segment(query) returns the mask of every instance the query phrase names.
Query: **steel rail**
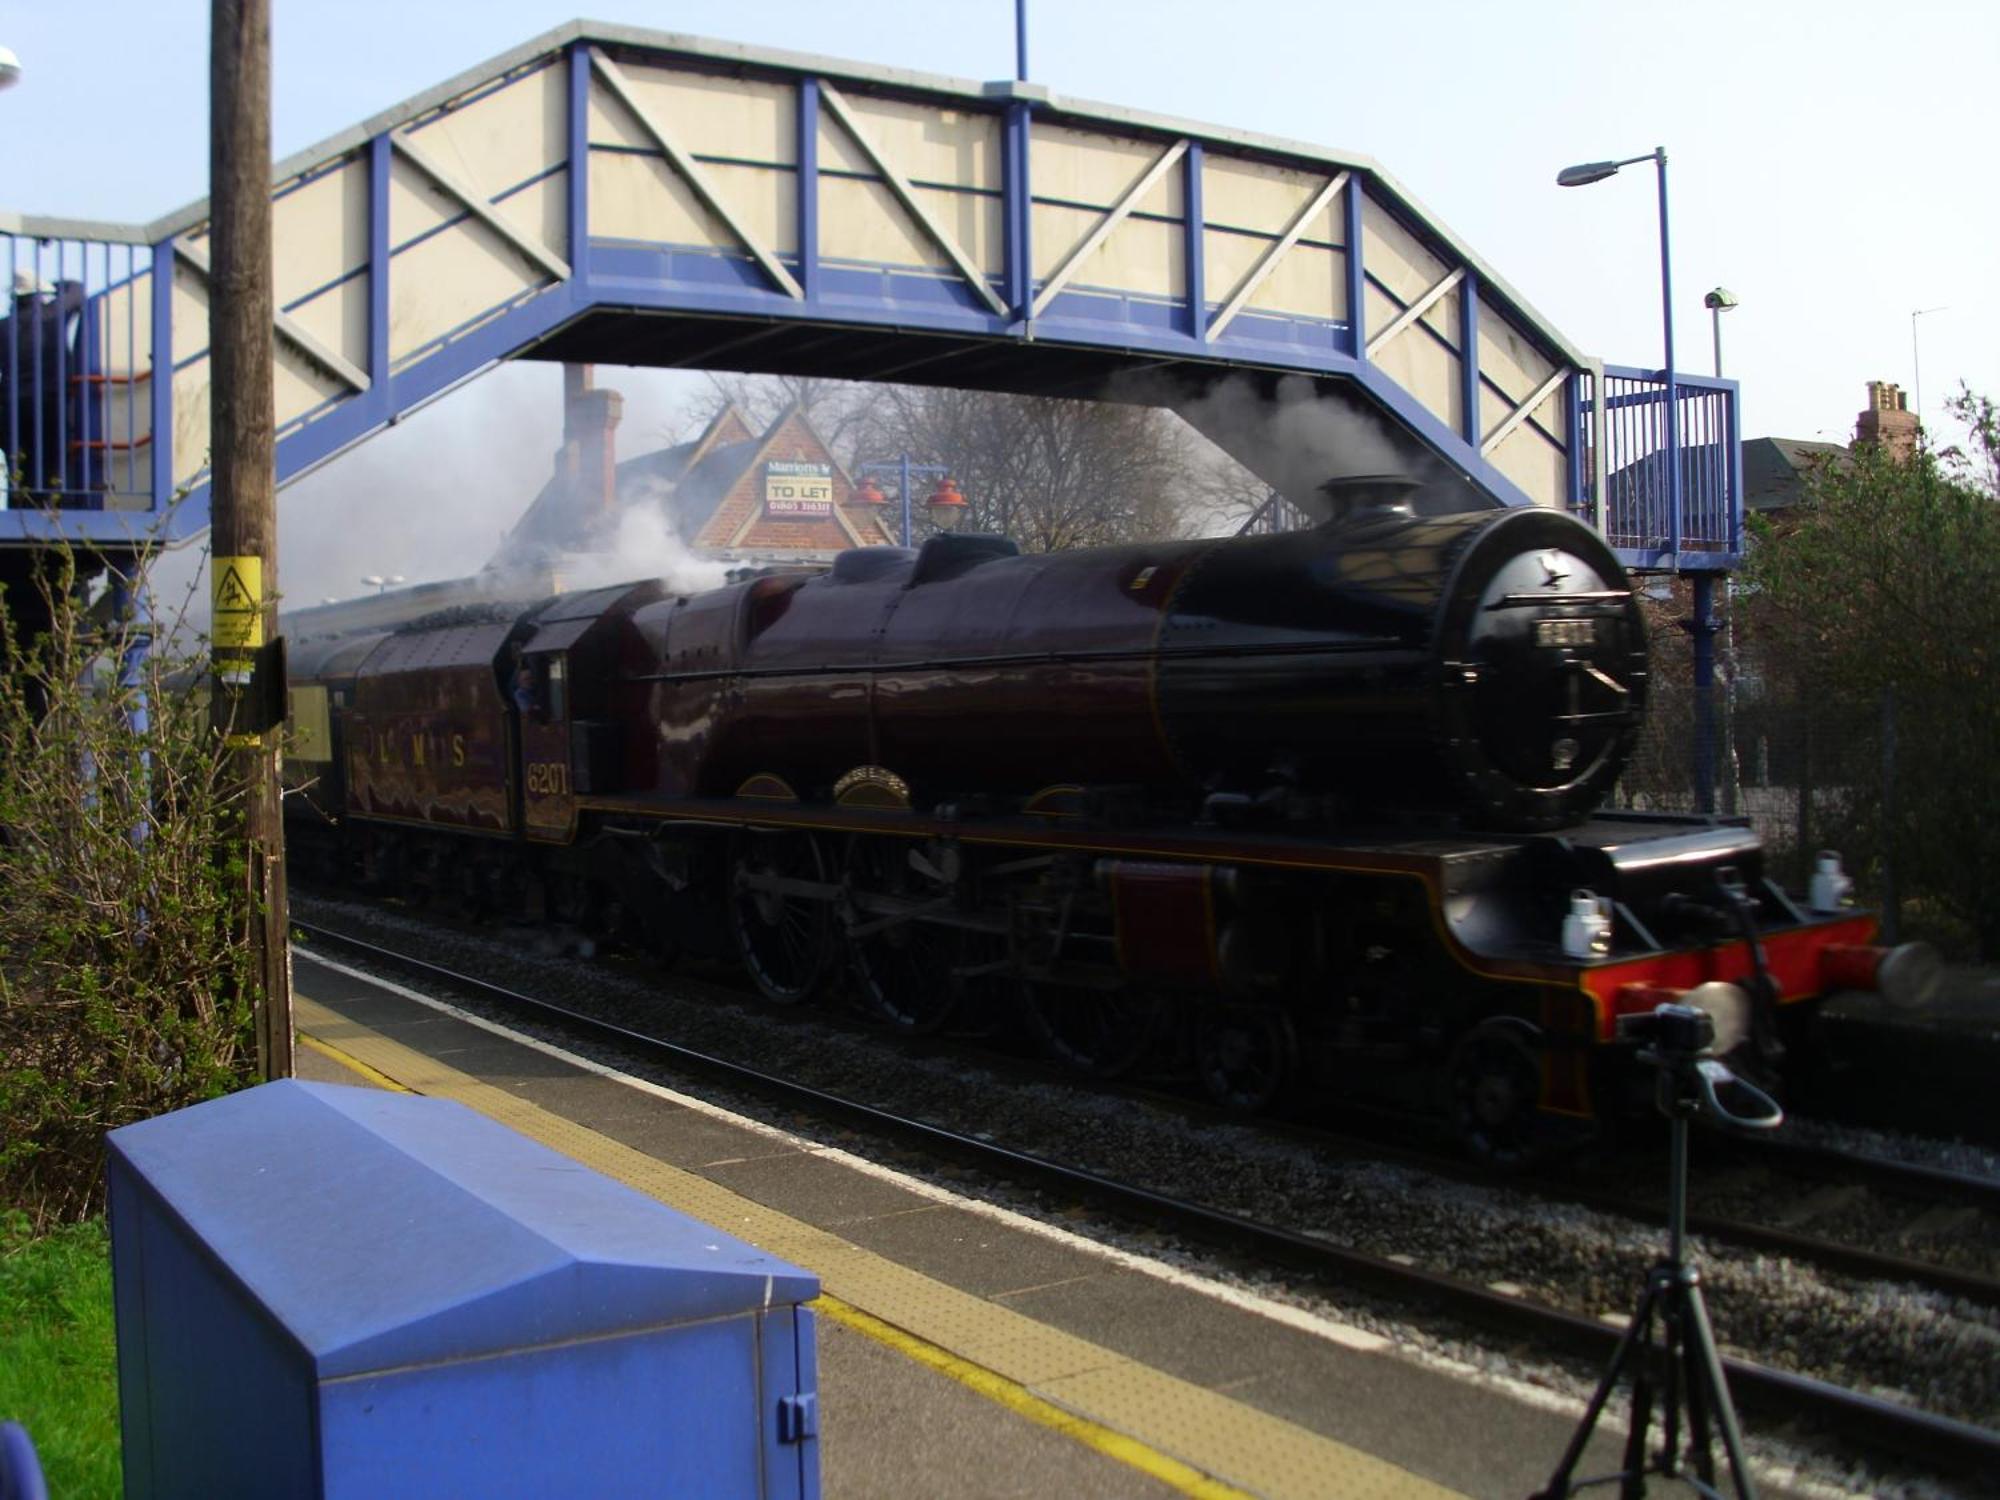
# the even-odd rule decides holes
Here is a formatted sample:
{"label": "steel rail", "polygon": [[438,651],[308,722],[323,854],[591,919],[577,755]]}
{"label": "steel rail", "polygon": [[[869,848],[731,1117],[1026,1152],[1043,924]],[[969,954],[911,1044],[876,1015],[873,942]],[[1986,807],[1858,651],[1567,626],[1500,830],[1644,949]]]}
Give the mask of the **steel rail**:
{"label": "steel rail", "polygon": [[[1808,1234],[1690,1210],[1685,1221],[1689,1232],[1721,1242],[1817,1264],[1828,1269],[1873,1280],[1906,1282],[1988,1305],[2000,1305],[2000,1278],[1874,1251]],[[1624,1196],[1555,1187],[1549,1194],[1586,1207],[1664,1225],[1665,1211]]]}
{"label": "steel rail", "polygon": [[[1780,1255],[1856,1277],[1916,1285],[1991,1306],[2000,1306],[2000,1276],[1948,1267],[1852,1245],[1808,1233],[1690,1209],[1685,1222],[1690,1232],[1720,1244]],[[1668,1220],[1663,1204],[1644,1201],[1627,1193],[1547,1176],[1503,1177],[1469,1168],[1463,1159],[1362,1135],[1328,1135],[1316,1128],[1297,1129],[1293,1137],[1306,1146],[1330,1144],[1367,1151],[1371,1158],[1474,1187],[1503,1187],[1552,1203],[1562,1203],[1663,1228]],[[1910,1165],[1876,1157],[1851,1157],[1810,1147],[1797,1147],[1809,1170],[1837,1178],[1844,1163],[1862,1162],[1855,1175],[1886,1188],[1919,1195],[1972,1198],[1981,1206],[2000,1206],[1989,1199],[1996,1184],[1987,1179],[1925,1167],[1900,1170]],[[1764,1142],[1731,1136],[1722,1143],[1726,1150],[1739,1146],[1763,1147]],[[1160,1102],[1187,1107],[1188,1101],[1148,1094]],[[1789,1170],[1792,1153],[1781,1153]]]}
{"label": "steel rail", "polygon": [[[296,918],[293,928],[368,958],[480,996],[515,1011],[552,1019],[789,1104],[905,1139],[1014,1177],[1078,1194],[1104,1210],[1197,1238],[1234,1256],[1276,1262],[1346,1287],[1421,1305],[1495,1331],[1558,1345],[1573,1354],[1609,1360],[1623,1329],[1523,1297],[1458,1280],[1144,1189],[847,1099],[668,1041]],[[1953,1472],[1985,1477],[2000,1471],[2000,1432],[1726,1355],[1723,1370],[1739,1405],[1786,1419],[1806,1417],[1852,1440]]]}
{"label": "steel rail", "polygon": [[1955,1199],[2000,1215],[2000,1179],[1862,1153],[1851,1153],[1835,1148],[1797,1141],[1731,1137],[1731,1146],[1753,1161],[1760,1156],[1782,1170],[1808,1172],[1845,1182],[1859,1181],[1868,1186],[1931,1197]]}

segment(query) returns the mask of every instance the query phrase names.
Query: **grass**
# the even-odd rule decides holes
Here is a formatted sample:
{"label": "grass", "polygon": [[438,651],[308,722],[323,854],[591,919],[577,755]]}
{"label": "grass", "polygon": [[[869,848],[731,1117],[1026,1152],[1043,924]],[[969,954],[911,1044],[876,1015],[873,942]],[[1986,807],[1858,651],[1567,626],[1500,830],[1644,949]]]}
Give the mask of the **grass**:
{"label": "grass", "polygon": [[0,1420],[21,1421],[36,1444],[50,1495],[69,1500],[114,1500],[121,1492],[114,1325],[108,1243],[102,1219],[31,1236],[25,1215],[0,1212]]}

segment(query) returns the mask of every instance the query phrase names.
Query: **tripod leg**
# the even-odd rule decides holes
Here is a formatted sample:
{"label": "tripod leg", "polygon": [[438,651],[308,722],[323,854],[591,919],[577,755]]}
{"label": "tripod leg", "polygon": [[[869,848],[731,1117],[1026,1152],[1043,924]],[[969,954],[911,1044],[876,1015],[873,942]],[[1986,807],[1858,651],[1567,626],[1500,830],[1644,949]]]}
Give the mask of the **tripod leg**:
{"label": "tripod leg", "polygon": [[1714,1415],[1722,1436],[1738,1500],[1756,1500],[1756,1489],[1750,1477],[1740,1428],[1721,1365],[1720,1358],[1699,1286],[1688,1285],[1685,1300],[1687,1314],[1695,1339],[1695,1348],[1705,1383],[1705,1394],[1711,1401]]}
{"label": "tripod leg", "polygon": [[1574,1471],[1627,1364],[1636,1349],[1643,1353],[1649,1346],[1656,1294],[1650,1285],[1615,1351],[1562,1458],[1548,1483],[1532,1500],[1563,1500],[1570,1495]]}
{"label": "tripod leg", "polygon": [[[1621,1472],[1621,1500],[1644,1500],[1647,1467],[1646,1450],[1654,1403],[1654,1363],[1656,1350],[1651,1337],[1654,1315],[1658,1311],[1664,1324],[1672,1306],[1661,1307],[1663,1296],[1672,1285],[1661,1266],[1649,1276],[1643,1309],[1644,1339],[1637,1347],[1629,1428]],[[1635,1329],[1642,1321],[1635,1318]]]}
{"label": "tripod leg", "polygon": [[[1709,1393],[1700,1337],[1688,1337],[1680,1353],[1686,1387],[1686,1408],[1689,1436],[1689,1448],[1696,1477],[1712,1487],[1715,1477],[1709,1417]],[[1692,1317],[1689,1311],[1683,1317],[1691,1323]]]}
{"label": "tripod leg", "polygon": [[1675,1296],[1678,1280],[1667,1295],[1667,1304],[1662,1313],[1664,1343],[1663,1360],[1663,1390],[1661,1416],[1661,1440],[1658,1468],[1665,1477],[1676,1477],[1680,1471],[1680,1420],[1685,1391],[1682,1382],[1684,1352],[1687,1346],[1683,1315]]}
{"label": "tripod leg", "polygon": [[1650,1367],[1653,1351],[1649,1343],[1635,1369],[1628,1437],[1623,1458],[1620,1500],[1643,1500],[1647,1467],[1646,1442],[1651,1423],[1654,1397],[1652,1372]]}

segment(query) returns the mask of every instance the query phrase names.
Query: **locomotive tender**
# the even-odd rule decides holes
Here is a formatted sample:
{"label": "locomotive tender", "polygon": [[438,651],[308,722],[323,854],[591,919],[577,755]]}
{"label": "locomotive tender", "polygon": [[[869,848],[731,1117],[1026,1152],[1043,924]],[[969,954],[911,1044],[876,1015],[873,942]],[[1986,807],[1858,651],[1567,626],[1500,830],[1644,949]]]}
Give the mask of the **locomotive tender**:
{"label": "locomotive tender", "polygon": [[380,886],[604,928],[665,947],[732,948],[769,998],[800,1003],[848,972],[867,1007],[904,1031],[1014,1016],[1056,1056],[1103,1073],[1172,1048],[1225,1104],[1257,1109],[1291,1085],[1438,1104],[1476,1152],[1507,1162],[1624,1103],[1632,1081],[1617,1019],[1692,991],[1772,1063],[1830,989],[1870,983],[1885,961],[1866,914],[1805,911],[1764,876],[1756,836],[1716,820],[1597,813],[1640,728],[1648,689],[1645,631],[1627,576],[1597,534],[1571,517],[1539,508],[1416,515],[1404,480],[1347,483],[1347,514],[1307,531],[1024,556],[999,537],[937,535],[920,547],[843,552],[827,572],[780,572],[685,596],[653,581],[445,617],[293,651],[290,813],[297,855]]}

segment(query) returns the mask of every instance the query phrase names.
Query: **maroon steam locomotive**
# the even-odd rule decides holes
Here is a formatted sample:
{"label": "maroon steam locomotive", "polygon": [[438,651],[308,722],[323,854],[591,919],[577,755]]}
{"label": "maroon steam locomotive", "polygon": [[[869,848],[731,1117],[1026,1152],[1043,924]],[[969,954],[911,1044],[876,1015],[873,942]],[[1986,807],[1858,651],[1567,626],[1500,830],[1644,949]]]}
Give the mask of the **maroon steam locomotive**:
{"label": "maroon steam locomotive", "polygon": [[686,596],[651,582],[445,616],[293,652],[290,824],[296,856],[381,887],[600,928],[667,947],[729,947],[773,1001],[805,1002],[844,976],[872,1012],[904,1031],[1014,1016],[1057,1057],[1107,1074],[1162,1050],[1186,1059],[1217,1100],[1254,1110],[1293,1085],[1437,1103],[1478,1153],[1510,1161],[1623,1101],[1630,1070],[1617,1019],[1688,991],[1775,1060],[1822,996],[1885,971],[1871,918],[1850,910],[1809,912],[1765,877],[1757,837],[1728,822],[1595,812],[1626,761],[1647,701],[1645,631],[1626,576],[1599,536],[1570,517],[1538,509],[1417,515],[1405,483],[1349,485],[1347,515],[1305,532],[1024,556],[998,537],[938,535],[920,547],[851,550],[825,571],[780,572]]}

